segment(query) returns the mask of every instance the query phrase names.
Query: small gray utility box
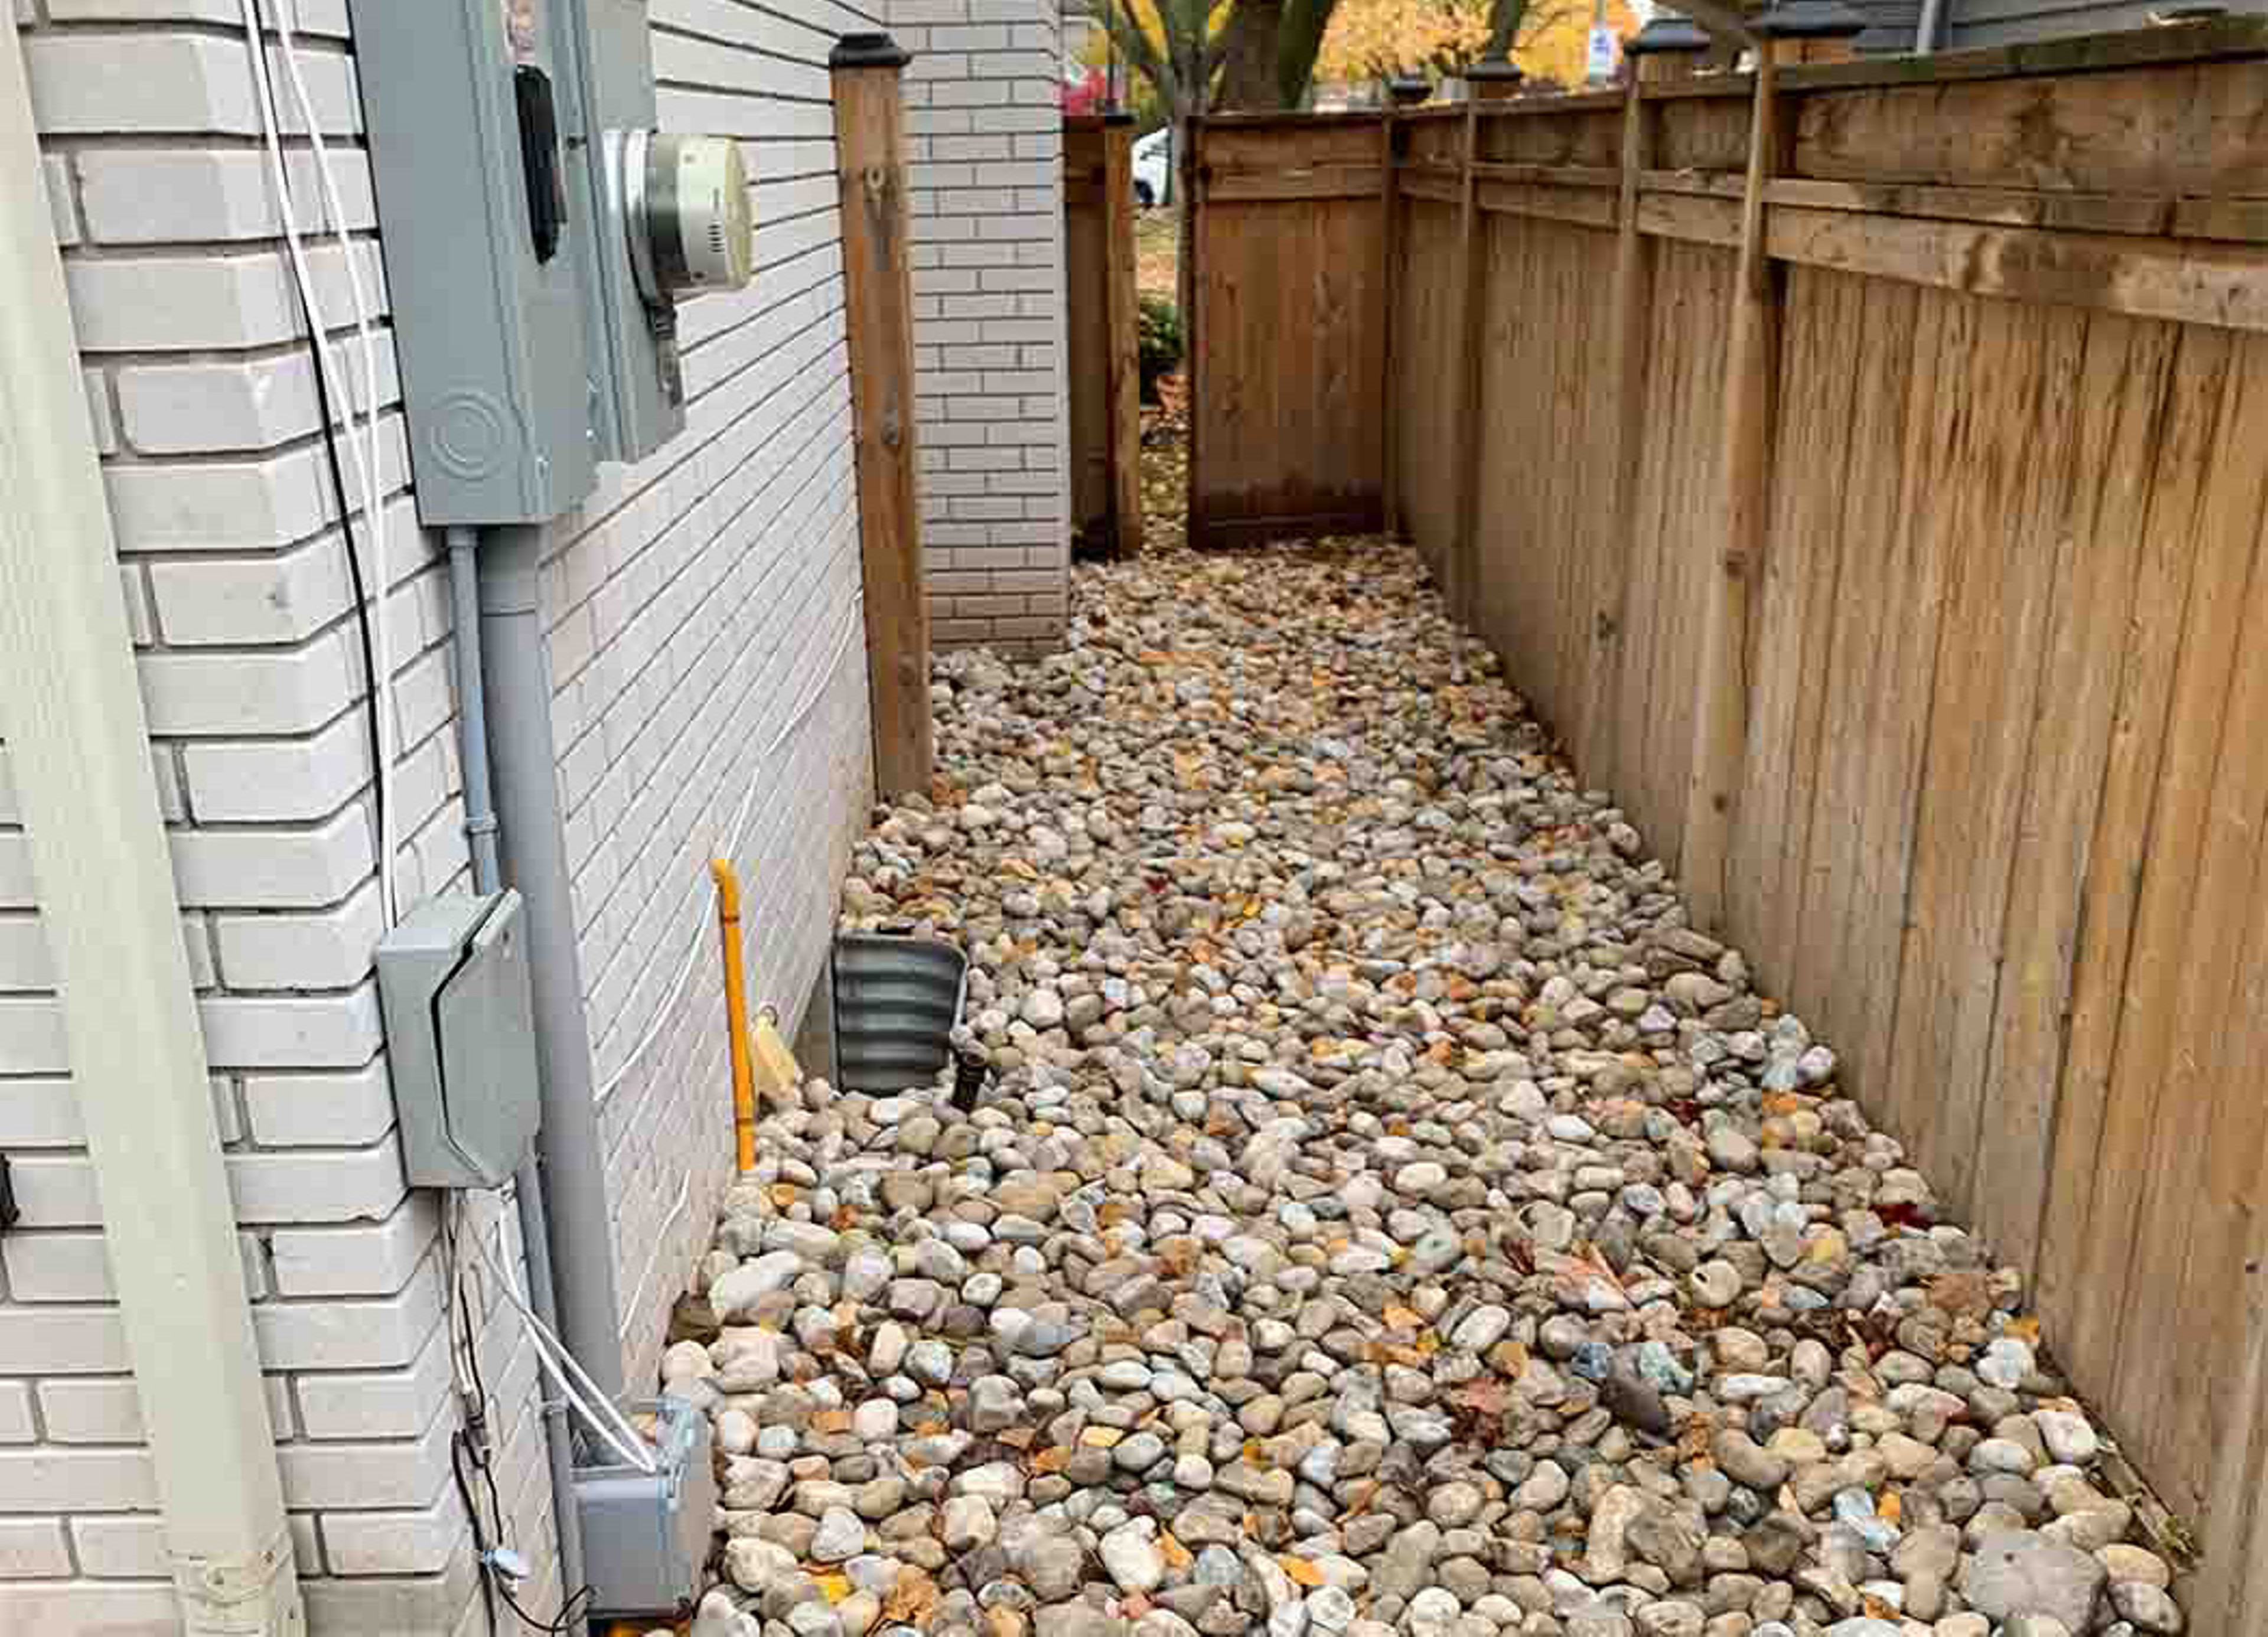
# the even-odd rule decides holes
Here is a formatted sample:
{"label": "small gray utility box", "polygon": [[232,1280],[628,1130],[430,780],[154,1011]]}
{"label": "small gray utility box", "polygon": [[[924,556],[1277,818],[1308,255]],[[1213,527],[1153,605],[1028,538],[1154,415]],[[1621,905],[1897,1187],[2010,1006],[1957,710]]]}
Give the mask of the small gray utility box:
{"label": "small gray utility box", "polygon": [[455,1188],[500,1186],[525,1156],[541,1122],[527,948],[519,893],[509,890],[485,897],[441,896],[419,904],[379,943],[377,963],[393,1086],[409,1182],[413,1186]]}
{"label": "small gray utility box", "polygon": [[600,1616],[669,1617],[691,1607],[698,1597],[716,1525],[718,1499],[711,1455],[711,1428],[707,1414],[686,1400],[668,1397],[629,1406],[633,1420],[651,1420],[658,1471],[649,1473],[622,1464],[576,1465],[573,1480],[585,1545],[584,1575],[593,1591],[589,1612]]}

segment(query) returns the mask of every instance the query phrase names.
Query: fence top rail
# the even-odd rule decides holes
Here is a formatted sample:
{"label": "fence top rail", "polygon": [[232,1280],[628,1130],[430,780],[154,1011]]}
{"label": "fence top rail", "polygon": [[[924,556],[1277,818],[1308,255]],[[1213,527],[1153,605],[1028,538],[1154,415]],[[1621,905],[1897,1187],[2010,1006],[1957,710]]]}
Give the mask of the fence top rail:
{"label": "fence top rail", "polygon": [[1846,62],[1790,65],[1777,77],[1780,88],[1787,92],[1890,86],[1982,79],[2066,75],[2268,55],[2268,14],[2233,14],[2175,24],[1926,55],[1853,59]]}
{"label": "fence top rail", "polygon": [[1251,128],[1375,125],[1384,123],[1388,116],[1381,110],[1347,110],[1336,112],[1278,111],[1212,112],[1192,117],[1192,123],[1204,128]]}
{"label": "fence top rail", "polygon": [[[1485,120],[1511,117],[1572,114],[1621,108],[1626,98],[1620,84],[1600,89],[1551,92],[1482,101],[1475,106],[1477,117]],[[1460,113],[1465,105],[1454,105]]]}

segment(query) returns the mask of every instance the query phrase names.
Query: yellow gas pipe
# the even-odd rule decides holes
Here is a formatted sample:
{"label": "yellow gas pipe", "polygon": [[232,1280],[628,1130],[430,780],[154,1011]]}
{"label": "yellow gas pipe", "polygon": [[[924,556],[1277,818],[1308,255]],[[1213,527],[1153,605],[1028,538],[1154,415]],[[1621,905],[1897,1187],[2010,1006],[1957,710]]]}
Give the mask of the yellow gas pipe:
{"label": "yellow gas pipe", "polygon": [[747,1024],[740,924],[740,900],[736,872],[730,860],[712,859],[711,870],[718,892],[733,1081],[738,1167],[743,1175],[754,1169],[755,1112]]}

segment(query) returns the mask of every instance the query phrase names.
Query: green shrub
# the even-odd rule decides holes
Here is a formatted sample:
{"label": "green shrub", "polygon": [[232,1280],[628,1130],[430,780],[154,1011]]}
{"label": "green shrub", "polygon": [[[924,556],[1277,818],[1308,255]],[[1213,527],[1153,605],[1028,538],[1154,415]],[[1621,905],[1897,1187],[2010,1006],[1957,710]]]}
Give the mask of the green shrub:
{"label": "green shrub", "polygon": [[1180,316],[1175,303],[1160,295],[1144,295],[1138,302],[1138,346],[1141,400],[1151,405],[1159,402],[1158,381],[1180,368],[1183,358],[1184,344]]}

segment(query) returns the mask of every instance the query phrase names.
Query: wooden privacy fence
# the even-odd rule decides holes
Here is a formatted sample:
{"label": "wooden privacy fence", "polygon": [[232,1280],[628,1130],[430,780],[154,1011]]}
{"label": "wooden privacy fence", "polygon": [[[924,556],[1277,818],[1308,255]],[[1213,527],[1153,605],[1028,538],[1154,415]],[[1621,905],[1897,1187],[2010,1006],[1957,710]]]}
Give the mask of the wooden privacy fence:
{"label": "wooden privacy fence", "polygon": [[1140,423],[1132,171],[1132,115],[1065,116],[1063,121],[1063,175],[1071,471],[1074,545],[1080,554],[1115,556],[1138,553],[1143,540],[1139,473]]}
{"label": "wooden privacy fence", "polygon": [[[2053,1353],[2204,1545],[2193,1630],[2268,1630],[2268,36],[2257,18],[1966,54],[1653,80],[1636,88],[1351,120],[1209,122],[1203,131],[1192,509],[1211,539],[1380,514],[1411,537],[1594,783],[1611,788],[1686,880],[1696,918],[1742,941],[1766,980],[1838,1046],[1845,1087],[1903,1141],[1959,1213],[2031,1277]],[[1329,385],[1379,408],[1316,405]]]}

